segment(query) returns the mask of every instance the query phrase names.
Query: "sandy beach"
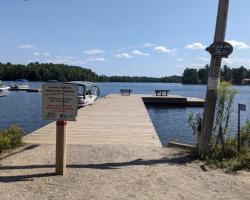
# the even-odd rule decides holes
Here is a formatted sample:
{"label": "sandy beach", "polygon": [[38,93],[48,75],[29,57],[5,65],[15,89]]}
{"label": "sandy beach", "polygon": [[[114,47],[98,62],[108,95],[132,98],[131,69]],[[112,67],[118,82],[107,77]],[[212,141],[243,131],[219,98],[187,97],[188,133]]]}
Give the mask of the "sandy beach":
{"label": "sandy beach", "polygon": [[179,150],[171,148],[150,147],[146,146],[120,145],[68,145],[67,158],[67,174],[64,176],[58,176],[54,174],[54,169],[55,145],[27,145],[23,147],[1,155],[0,162],[0,189],[1,195],[0,199],[6,200],[51,199],[95,199],[99,200],[108,199],[146,199],[150,200],[155,199],[171,199],[175,200],[180,199],[231,199],[250,199],[250,172],[239,172],[235,174],[228,174],[220,170],[209,169],[200,162],[192,159]]}

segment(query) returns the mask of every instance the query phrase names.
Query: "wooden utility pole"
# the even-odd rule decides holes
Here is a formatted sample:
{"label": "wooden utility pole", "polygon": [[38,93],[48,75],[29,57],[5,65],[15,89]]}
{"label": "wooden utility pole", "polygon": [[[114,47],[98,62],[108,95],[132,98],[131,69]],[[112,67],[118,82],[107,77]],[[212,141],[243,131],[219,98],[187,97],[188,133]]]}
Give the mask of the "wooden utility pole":
{"label": "wooden utility pole", "polygon": [[[209,149],[212,136],[213,127],[217,96],[217,90],[220,80],[220,74],[222,57],[212,55],[210,65],[210,69],[208,79],[208,83],[206,96],[206,100],[205,104],[203,121],[198,150],[199,155],[201,156],[205,154]],[[214,44],[217,42],[224,42],[226,32],[227,20],[228,14],[229,0],[219,0],[219,2],[217,18],[216,26],[214,38]],[[219,51],[221,50],[220,48]]]}

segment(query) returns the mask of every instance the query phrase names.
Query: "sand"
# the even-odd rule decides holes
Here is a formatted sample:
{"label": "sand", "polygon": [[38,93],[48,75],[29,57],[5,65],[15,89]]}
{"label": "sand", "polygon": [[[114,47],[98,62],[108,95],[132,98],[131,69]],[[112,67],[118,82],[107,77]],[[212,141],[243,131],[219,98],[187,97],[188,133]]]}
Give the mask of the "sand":
{"label": "sand", "polygon": [[124,146],[112,145],[68,145],[67,160],[68,167],[66,176],[58,176],[54,174],[55,145],[37,145],[27,146],[27,145],[12,152],[5,153],[0,156],[0,200],[53,199],[59,200],[70,199],[83,199],[110,200],[117,199],[164,200],[186,199],[191,200],[209,199],[213,200],[218,199],[250,199],[250,172],[239,172],[235,174],[228,174],[221,170],[210,169],[201,162],[193,160],[178,149],[167,148],[125,145]]}

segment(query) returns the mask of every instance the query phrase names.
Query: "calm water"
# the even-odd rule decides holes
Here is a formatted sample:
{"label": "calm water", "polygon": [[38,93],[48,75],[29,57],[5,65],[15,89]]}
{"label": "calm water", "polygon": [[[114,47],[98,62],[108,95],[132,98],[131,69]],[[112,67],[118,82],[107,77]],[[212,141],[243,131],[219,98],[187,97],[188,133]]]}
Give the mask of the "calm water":
{"label": "calm water", "polygon": [[[0,128],[5,128],[13,124],[17,124],[23,128],[27,134],[43,126],[50,122],[42,120],[42,110],[41,93],[37,93],[17,92],[11,91],[8,97],[0,97]],[[147,109],[162,143],[165,144],[172,140],[188,143],[193,143],[195,140],[192,134],[192,130],[188,125],[186,121],[188,115],[192,112],[196,113],[204,110],[201,108],[177,108],[162,106],[148,106]],[[98,83],[102,96],[112,93],[119,93],[120,88],[131,88],[134,93],[152,94],[155,89],[169,89],[173,95],[174,94],[204,98],[205,97],[206,87],[199,85],[187,85],[163,83]],[[232,133],[236,133],[237,123],[237,104],[242,103],[247,104],[248,107],[247,112],[242,113],[242,124],[247,118],[250,119],[250,86],[235,86],[239,93],[236,96],[234,103],[234,112],[232,116],[232,121],[231,125]],[[41,88],[42,82],[32,82],[29,87],[36,88]],[[6,84],[10,84],[10,82],[3,82]]]}

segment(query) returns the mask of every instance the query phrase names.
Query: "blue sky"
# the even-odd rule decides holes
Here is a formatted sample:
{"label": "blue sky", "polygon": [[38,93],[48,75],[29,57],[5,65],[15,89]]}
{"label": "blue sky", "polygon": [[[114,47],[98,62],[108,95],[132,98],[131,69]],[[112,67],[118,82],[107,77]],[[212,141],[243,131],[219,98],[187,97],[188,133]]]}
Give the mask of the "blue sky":
{"label": "blue sky", "polygon": [[[199,68],[210,62],[210,55],[203,49],[213,42],[213,38],[218,4],[218,0],[120,0],[10,0],[0,0],[0,23],[1,27],[0,38],[0,61],[25,64],[36,61],[71,64],[89,68],[99,74],[112,75],[132,75],[161,77],[167,75],[181,75],[185,67]],[[230,58],[222,61],[232,67],[238,67],[243,65],[249,68],[250,64],[250,0],[230,0],[230,7],[226,39],[234,45],[234,51]]]}

